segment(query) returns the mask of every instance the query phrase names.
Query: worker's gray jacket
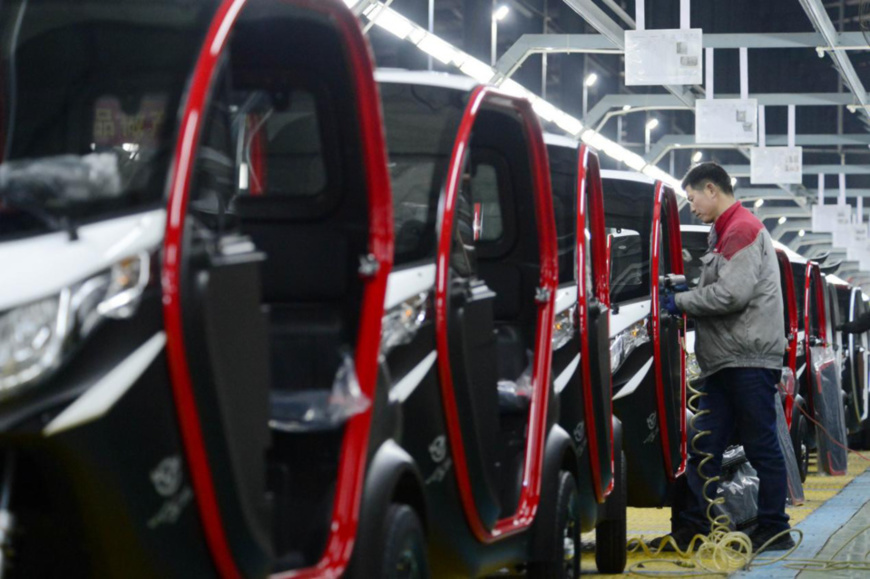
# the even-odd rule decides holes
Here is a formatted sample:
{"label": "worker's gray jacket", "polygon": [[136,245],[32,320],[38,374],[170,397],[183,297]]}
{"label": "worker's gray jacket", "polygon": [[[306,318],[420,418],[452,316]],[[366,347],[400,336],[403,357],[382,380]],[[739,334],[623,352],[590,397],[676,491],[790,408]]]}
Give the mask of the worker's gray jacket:
{"label": "worker's gray jacket", "polygon": [[695,321],[695,351],[702,378],[725,368],[736,367],[781,369],[786,346],[780,276],[777,258],[769,234],[758,219],[738,202],[718,217],[710,233],[708,252],[702,258],[702,272],[699,285],[695,290],[676,294],[675,300],[678,307]]}

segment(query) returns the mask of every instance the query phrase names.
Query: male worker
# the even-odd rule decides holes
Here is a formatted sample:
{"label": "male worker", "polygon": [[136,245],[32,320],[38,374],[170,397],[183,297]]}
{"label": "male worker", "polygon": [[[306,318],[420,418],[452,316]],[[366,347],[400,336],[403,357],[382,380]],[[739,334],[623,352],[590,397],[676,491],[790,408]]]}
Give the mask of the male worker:
{"label": "male worker", "polygon": [[[703,222],[712,224],[708,241],[708,251],[702,258],[702,274],[695,290],[663,295],[661,307],[673,315],[686,314],[695,320],[695,353],[700,369],[700,388],[706,395],[699,399],[699,414],[695,423],[696,431],[711,431],[695,441],[699,452],[691,452],[687,471],[688,495],[680,498],[686,507],[674,513],[672,539],[681,550],[687,549],[696,534],[707,535],[710,528],[703,491],[705,479],[697,471],[705,452],[714,456],[702,469],[707,478],[720,475],[723,451],[730,444],[735,427],[749,460],[759,476],[758,525],[750,537],[756,550],[771,538],[789,528],[785,507],[787,485],[785,463],[776,432],[776,406],[779,402],[777,386],[780,378],[786,344],[778,262],[770,237],[761,222],[735,199],[729,175],[721,166],[708,161],[692,167],[682,182],[693,212]],[[795,545],[787,532],[766,550],[785,550]],[[652,541],[651,546],[667,548],[669,544],[664,537]],[[715,498],[717,484],[710,484],[707,493],[710,498]]]}

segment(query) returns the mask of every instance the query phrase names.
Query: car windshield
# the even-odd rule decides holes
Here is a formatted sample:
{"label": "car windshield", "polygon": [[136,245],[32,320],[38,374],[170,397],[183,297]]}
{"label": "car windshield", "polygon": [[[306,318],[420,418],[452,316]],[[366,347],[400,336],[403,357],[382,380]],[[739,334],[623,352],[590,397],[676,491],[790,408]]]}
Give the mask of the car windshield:
{"label": "car windshield", "polygon": [[[380,88],[387,142],[394,210],[395,250],[394,262],[397,266],[434,257],[436,246],[436,234],[437,204],[458,127],[465,107],[467,93],[450,88],[400,83],[381,83]],[[479,173],[482,179],[486,172]]]}
{"label": "car windshield", "polygon": [[605,223],[608,234],[612,236],[611,251],[611,277],[610,281],[611,299],[614,303],[618,303],[648,297],[651,289],[650,280],[650,250],[653,206],[655,189],[654,184],[613,178],[604,178],[602,182],[604,191]]}
{"label": "car windshield", "polygon": [[682,243],[684,266],[684,271],[688,286],[692,288],[696,287],[700,281],[702,266],[701,258],[707,252],[708,246],[707,242],[709,233],[706,231],[682,231],[681,235]]}
{"label": "car windshield", "polygon": [[0,156],[0,238],[19,237],[49,231],[57,220],[85,223],[162,204],[176,134],[179,104],[218,1],[161,2],[146,0],[90,0],[84,3],[53,0],[25,0],[0,3],[2,58],[5,68],[0,89],[2,105]]}

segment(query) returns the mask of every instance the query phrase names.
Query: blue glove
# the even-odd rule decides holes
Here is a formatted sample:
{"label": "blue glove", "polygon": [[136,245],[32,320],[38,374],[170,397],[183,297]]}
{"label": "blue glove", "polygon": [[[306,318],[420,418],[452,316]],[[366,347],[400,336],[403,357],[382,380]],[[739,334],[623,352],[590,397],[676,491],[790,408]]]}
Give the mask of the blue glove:
{"label": "blue glove", "polygon": [[677,293],[689,291],[690,288],[689,288],[687,284],[680,284],[673,286],[673,292]]}
{"label": "blue glove", "polygon": [[671,316],[681,316],[682,312],[677,305],[675,299],[675,295],[672,293],[668,293],[660,295],[660,307],[668,312]]}

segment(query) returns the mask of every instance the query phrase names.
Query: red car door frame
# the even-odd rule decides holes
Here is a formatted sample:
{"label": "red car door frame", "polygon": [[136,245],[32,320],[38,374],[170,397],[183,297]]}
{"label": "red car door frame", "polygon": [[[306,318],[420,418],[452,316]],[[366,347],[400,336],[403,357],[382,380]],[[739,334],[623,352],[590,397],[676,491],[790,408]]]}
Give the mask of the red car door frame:
{"label": "red car door frame", "polygon": [[[528,101],[508,95],[490,87],[478,87],[472,91],[457,133],[448,167],[439,235],[437,258],[435,305],[436,337],[438,364],[447,430],[455,464],[454,471],[467,521],[476,538],[483,543],[490,543],[528,529],[534,521],[540,500],[552,353],[552,338],[558,275],[555,222],[553,217],[552,194],[546,148],[538,119]],[[447,335],[449,260],[457,197],[476,119],[484,106],[503,109],[519,116],[529,147],[531,169],[535,189],[536,219],[541,260],[539,287],[547,298],[538,301],[531,399],[522,488],[519,505],[514,515],[500,520],[490,530],[482,521],[474,501],[456,400],[454,396],[452,373]]]}
{"label": "red car door frame", "polygon": [[[683,264],[680,223],[676,197],[673,189],[658,181],[656,185],[653,218],[651,258],[651,294],[652,342],[653,342],[658,422],[660,429],[665,472],[672,481],[684,473],[687,461],[687,429],[685,412],[680,413],[680,432],[670,432],[666,411],[665,384],[662,376],[663,364],[661,349],[661,312],[659,307],[660,291],[659,277],[665,273],[660,271],[660,236],[664,231],[668,238],[669,257],[674,274],[683,274]],[[681,350],[680,394],[682,403],[680,408],[686,408],[686,398],[685,353],[682,346],[685,340],[685,315],[683,315],[680,332]],[[680,462],[675,465],[671,455],[671,440],[675,437],[679,437]],[[663,223],[663,208],[667,220]]]}
{"label": "red car door frame", "polygon": [[[200,416],[194,398],[182,332],[183,316],[180,296],[184,226],[190,190],[192,169],[215,74],[232,29],[248,0],[225,0],[216,13],[200,53],[183,110],[170,184],[162,279],[168,358],[174,398],[198,508],[211,554],[218,572],[223,577],[240,577],[239,570],[231,554],[216,495],[201,425],[207,417]],[[379,99],[369,49],[357,20],[341,1],[335,0],[283,0],[297,7],[326,14],[344,39],[347,64],[354,84],[361,145],[366,164],[365,183],[369,205],[369,253],[377,265],[376,272],[366,278],[355,358],[360,390],[370,399],[374,398],[383,304],[393,251],[392,206]],[[343,440],[329,537],[322,557],[315,566],[280,574],[281,577],[339,577],[349,563],[356,534],[366,466],[368,440],[372,416],[370,408],[348,420]]]}
{"label": "red car door frame", "polygon": [[[609,308],[610,304],[608,250],[605,223],[603,188],[600,175],[599,157],[586,145],[580,146],[578,161],[576,237],[577,241],[576,258],[579,330],[581,351],[584,409],[593,487],[597,502],[602,503],[614,488],[614,449],[612,419],[612,381],[606,386],[610,403],[610,416],[604,417],[610,440],[610,472],[602,472],[598,460],[600,443],[595,421],[598,417],[595,413],[593,391],[595,378],[592,372],[589,329],[590,319],[588,299],[594,296],[605,309],[602,322],[608,327],[598,328],[609,335]],[[593,287],[587,288],[586,264],[587,247],[590,243],[593,263]],[[592,239],[587,239],[585,233],[588,225]]]}

